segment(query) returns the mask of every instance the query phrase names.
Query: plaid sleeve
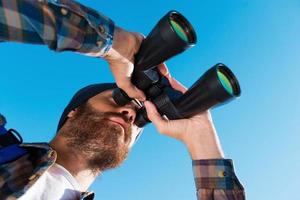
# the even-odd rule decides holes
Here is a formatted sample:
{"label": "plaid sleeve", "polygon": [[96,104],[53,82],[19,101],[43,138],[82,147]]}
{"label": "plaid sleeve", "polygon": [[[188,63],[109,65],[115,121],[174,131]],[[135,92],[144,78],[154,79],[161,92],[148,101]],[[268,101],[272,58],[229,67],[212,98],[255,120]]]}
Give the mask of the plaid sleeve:
{"label": "plaid sleeve", "polygon": [[197,190],[197,194],[198,200],[245,200],[245,196],[244,189],[235,174],[233,166],[232,160],[228,159],[211,159],[207,160],[193,160],[193,169],[196,186]]}
{"label": "plaid sleeve", "polygon": [[0,0],[0,41],[11,41],[35,44],[45,44],[51,49],[57,51],[73,51],[95,57],[99,57],[104,55],[108,51],[112,44],[114,28],[114,24],[112,20],[106,17],[100,13],[90,8],[84,6],[72,0]]}

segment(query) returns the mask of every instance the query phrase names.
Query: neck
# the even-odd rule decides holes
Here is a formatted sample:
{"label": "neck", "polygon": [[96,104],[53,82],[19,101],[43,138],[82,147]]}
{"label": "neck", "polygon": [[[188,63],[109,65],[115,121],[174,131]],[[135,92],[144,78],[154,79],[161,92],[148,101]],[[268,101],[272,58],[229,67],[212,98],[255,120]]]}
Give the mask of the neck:
{"label": "neck", "polygon": [[71,149],[72,148],[67,147],[66,139],[58,134],[50,143],[50,145],[57,153],[57,158],[56,163],[62,166],[69,171],[78,182],[80,184],[81,188],[82,191],[86,191],[100,173],[101,172],[95,172],[90,169],[89,168],[87,164],[86,156],[82,155],[75,150]]}

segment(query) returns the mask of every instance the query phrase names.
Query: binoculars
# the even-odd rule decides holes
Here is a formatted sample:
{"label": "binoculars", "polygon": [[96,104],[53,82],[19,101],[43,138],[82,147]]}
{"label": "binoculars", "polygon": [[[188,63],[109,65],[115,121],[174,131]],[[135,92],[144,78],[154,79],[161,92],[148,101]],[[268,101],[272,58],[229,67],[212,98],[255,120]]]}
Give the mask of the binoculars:
{"label": "binoculars", "polygon": [[[176,11],[170,11],[162,18],[143,41],[139,51],[135,57],[134,69],[131,80],[134,85],[145,93],[147,100],[151,101],[156,107],[159,113],[169,119],[177,119],[188,118],[217,105],[227,102],[239,96],[241,92],[238,80],[229,68],[223,64],[219,63],[214,66],[204,73],[184,94],[172,88],[168,80],[158,72],[157,65],[195,45],[197,41],[197,37],[194,29],[190,23],[183,15]],[[113,92],[113,99],[118,105],[122,106],[133,100],[120,88],[116,88]],[[136,114],[135,124],[141,128],[151,121],[147,117],[146,110],[142,103]]]}

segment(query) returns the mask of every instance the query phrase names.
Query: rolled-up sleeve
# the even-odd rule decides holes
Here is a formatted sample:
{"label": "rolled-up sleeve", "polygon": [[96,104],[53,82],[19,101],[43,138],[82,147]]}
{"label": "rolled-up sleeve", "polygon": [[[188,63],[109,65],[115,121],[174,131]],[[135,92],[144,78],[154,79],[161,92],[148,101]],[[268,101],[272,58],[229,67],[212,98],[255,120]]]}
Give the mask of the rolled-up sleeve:
{"label": "rolled-up sleeve", "polygon": [[245,200],[245,194],[244,189],[242,185],[239,181],[235,173],[232,160],[228,159],[212,159],[208,160],[193,160],[193,169],[196,187],[198,200]]}
{"label": "rolled-up sleeve", "polygon": [[13,41],[25,43],[40,44],[45,44],[51,49],[57,51],[72,51],[95,57],[101,57],[111,48],[113,39],[114,28],[114,24],[112,20],[100,13],[77,2],[70,0],[0,0],[0,41]]}

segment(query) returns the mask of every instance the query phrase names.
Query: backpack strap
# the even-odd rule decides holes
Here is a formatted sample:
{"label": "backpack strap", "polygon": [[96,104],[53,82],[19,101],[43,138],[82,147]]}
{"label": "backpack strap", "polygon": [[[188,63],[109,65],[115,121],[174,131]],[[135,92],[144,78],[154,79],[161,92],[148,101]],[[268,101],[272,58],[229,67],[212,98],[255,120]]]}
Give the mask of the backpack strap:
{"label": "backpack strap", "polygon": [[13,129],[9,129],[8,131],[3,127],[0,126],[0,129],[2,129],[2,134],[0,134],[0,148],[1,148],[12,145],[17,144],[21,144],[23,141],[22,137],[20,135],[17,131]]}
{"label": "backpack strap", "polygon": [[4,116],[0,113],[0,135],[3,134],[7,132],[5,128],[6,122],[6,120]]}
{"label": "backpack strap", "polygon": [[16,144],[8,146],[4,148],[1,148],[0,151],[0,165],[5,164],[9,162],[13,161],[26,154],[28,152],[23,148],[18,145],[20,144]]}
{"label": "backpack strap", "polygon": [[6,130],[5,126],[6,122],[6,120],[4,116],[0,114],[0,165],[10,162],[26,154],[27,152],[25,149],[19,146],[23,141],[22,137],[21,136],[16,130],[12,129]]}

